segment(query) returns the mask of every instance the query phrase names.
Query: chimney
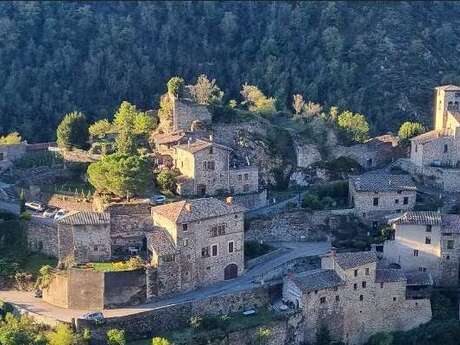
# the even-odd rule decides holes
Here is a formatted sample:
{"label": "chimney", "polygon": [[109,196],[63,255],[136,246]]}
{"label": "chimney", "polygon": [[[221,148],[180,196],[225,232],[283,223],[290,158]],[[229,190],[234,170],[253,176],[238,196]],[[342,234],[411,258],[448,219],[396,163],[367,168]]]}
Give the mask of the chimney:
{"label": "chimney", "polygon": [[185,205],[185,209],[189,212],[193,211],[192,210],[192,205],[191,204],[187,202]]}
{"label": "chimney", "polygon": [[209,141],[212,142],[213,142],[213,134],[210,134],[209,137]]}
{"label": "chimney", "polygon": [[225,201],[227,205],[232,205],[233,203],[233,198],[234,197],[230,196],[226,198]]}

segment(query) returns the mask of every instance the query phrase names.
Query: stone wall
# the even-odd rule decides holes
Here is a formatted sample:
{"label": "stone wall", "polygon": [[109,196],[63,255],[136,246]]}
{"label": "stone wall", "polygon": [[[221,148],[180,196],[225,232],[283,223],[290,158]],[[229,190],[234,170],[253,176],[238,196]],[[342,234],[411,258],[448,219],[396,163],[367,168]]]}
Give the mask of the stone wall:
{"label": "stone wall", "polygon": [[211,115],[206,106],[197,104],[189,100],[183,99],[178,99],[174,97],[170,97],[173,101],[173,126],[172,131],[176,131],[180,130],[191,131],[193,122],[198,121],[202,122],[203,124],[207,124],[211,122]]}
{"label": "stone wall", "polygon": [[256,192],[247,194],[233,195],[233,202],[246,208],[249,210],[252,210],[261,208],[267,206],[268,202],[267,195],[267,190],[265,189],[260,192]]}
{"label": "stone wall", "polygon": [[331,150],[331,158],[334,159],[341,157],[347,157],[352,159],[359,163],[364,169],[371,169],[383,166],[391,161],[398,155],[393,148],[391,143],[376,143],[368,142],[370,143],[359,144],[348,146],[342,146],[338,145]]}
{"label": "stone wall", "polygon": [[322,160],[321,154],[318,149],[317,145],[311,144],[303,144],[295,141],[295,147],[297,162],[297,167],[303,168],[307,168],[314,163]]}
{"label": "stone wall", "polygon": [[6,160],[10,161],[14,161],[23,157],[26,151],[26,146],[28,145],[24,142],[18,144],[4,145],[0,145],[0,161]]}
{"label": "stone wall", "polygon": [[[112,255],[111,251],[110,224],[103,224],[91,225],[76,225],[72,226],[73,233],[74,257],[76,264],[82,264],[90,262],[101,262],[110,260]],[[59,225],[59,231],[63,225]]]}
{"label": "stone wall", "polygon": [[27,241],[29,249],[33,251],[40,252],[46,255],[54,257],[58,257],[58,232],[57,225],[50,219],[45,219],[36,217],[32,217],[30,221],[27,224]]}
{"label": "stone wall", "polygon": [[43,300],[48,303],[64,308],[68,308],[84,310],[100,310],[108,308],[139,304],[146,301],[146,275],[144,270],[111,272],[97,272],[92,270],[72,268],[66,271],[55,274],[48,288],[43,290]]}
{"label": "stone wall", "polygon": [[86,328],[90,329],[92,335],[96,342],[104,342],[107,330],[115,328],[125,330],[126,334],[129,338],[134,339],[149,337],[179,328],[188,327],[191,316],[218,315],[229,314],[255,308],[265,308],[269,306],[271,301],[271,297],[268,289],[262,288],[255,288],[231,293],[226,295],[216,296],[199,300],[177,304],[173,304],[160,308],[122,317],[108,317],[103,325],[96,325],[91,321],[79,319],[76,322],[77,329],[82,330]]}

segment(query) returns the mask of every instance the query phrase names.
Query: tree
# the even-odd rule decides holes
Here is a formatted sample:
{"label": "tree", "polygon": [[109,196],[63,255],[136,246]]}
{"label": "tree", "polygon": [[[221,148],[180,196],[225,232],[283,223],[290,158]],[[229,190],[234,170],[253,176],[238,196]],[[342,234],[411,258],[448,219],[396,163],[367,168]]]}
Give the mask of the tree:
{"label": "tree", "polygon": [[367,343],[367,345],[392,345],[393,341],[393,335],[389,333],[383,332],[379,332],[381,333],[377,333],[371,336]]}
{"label": "tree", "polygon": [[322,110],[322,106],[319,104],[309,101],[308,103],[304,104],[303,110],[305,113],[307,117],[311,117],[316,116],[320,114]]}
{"label": "tree", "polygon": [[89,129],[89,134],[93,137],[102,137],[108,134],[113,133],[113,128],[110,122],[106,119],[102,119],[102,120],[97,121],[90,126]]}
{"label": "tree", "polygon": [[423,133],[425,130],[422,124],[415,122],[405,121],[400,127],[398,133],[399,138],[402,140],[407,140],[413,137]]}
{"label": "tree", "polygon": [[125,331],[123,330],[116,329],[112,329],[108,331],[107,332],[107,344],[110,345],[126,345]]}
{"label": "tree", "polygon": [[117,153],[121,154],[132,155],[136,155],[137,153],[137,146],[136,139],[131,129],[125,128],[120,131],[117,136],[115,142],[116,149]]}
{"label": "tree", "polygon": [[198,77],[196,84],[189,86],[190,93],[194,100],[199,104],[207,105],[212,104],[220,103],[222,101],[223,93],[216,83],[216,79],[209,80],[206,75],[203,74]]}
{"label": "tree", "polygon": [[346,111],[341,113],[338,117],[337,122],[338,126],[349,136],[349,138],[356,142],[362,143],[368,139],[369,127],[365,117],[362,115],[357,113],[355,114],[349,111]]}
{"label": "tree", "polygon": [[302,112],[305,102],[302,95],[298,94],[294,94],[296,95],[293,95],[293,101],[292,106],[294,110],[296,115],[298,115]]}
{"label": "tree", "polygon": [[157,180],[157,184],[161,190],[174,192],[175,191],[176,183],[176,174],[170,170],[164,169],[158,174],[156,180]]}
{"label": "tree", "polygon": [[116,153],[111,155],[104,156],[100,161],[90,164],[87,171],[89,181],[99,193],[105,193],[114,194],[118,196],[130,196],[142,193],[144,192],[151,180],[151,175],[148,163],[146,159],[142,157]]}
{"label": "tree", "polygon": [[63,119],[59,125],[57,129],[57,143],[59,147],[68,148],[76,147],[77,148],[82,148],[86,147],[89,137],[88,125],[86,119],[85,115],[79,112],[73,112],[65,115]]}
{"label": "tree", "polygon": [[269,98],[264,95],[256,86],[252,85],[244,84],[242,89],[241,94],[245,100],[244,102],[248,107],[249,111],[253,112],[257,112],[263,114],[268,114],[276,112],[275,104],[276,100],[273,98]]}
{"label": "tree", "polygon": [[154,337],[152,340],[152,345],[169,345],[171,344],[168,339],[160,337]]}
{"label": "tree", "polygon": [[[40,332],[40,328],[34,322],[32,318],[25,315],[16,318],[13,314],[7,313],[4,318],[0,318],[0,344],[5,345],[47,345],[46,340]],[[53,343],[48,345],[54,345]]]}
{"label": "tree", "polygon": [[254,340],[254,345],[263,345],[267,344],[269,339],[272,334],[272,330],[269,328],[265,327],[261,327],[257,329],[256,336]]}
{"label": "tree", "polygon": [[185,83],[183,78],[177,76],[170,79],[167,84],[168,93],[176,98],[181,96],[183,93],[184,85]]}
{"label": "tree", "polygon": [[21,143],[22,138],[18,132],[13,132],[11,133],[10,133],[5,136],[1,136],[0,139],[0,145],[8,145],[17,144]]}
{"label": "tree", "polygon": [[49,345],[75,345],[76,341],[76,337],[75,335],[70,328],[70,327],[64,324],[58,324],[53,331],[52,331],[47,334],[47,338],[49,343]]}

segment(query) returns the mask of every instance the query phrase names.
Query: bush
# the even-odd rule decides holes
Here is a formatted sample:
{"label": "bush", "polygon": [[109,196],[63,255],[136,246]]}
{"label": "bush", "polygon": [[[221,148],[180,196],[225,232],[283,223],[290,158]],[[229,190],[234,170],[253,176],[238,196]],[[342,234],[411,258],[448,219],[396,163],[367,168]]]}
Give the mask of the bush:
{"label": "bush", "polygon": [[57,143],[59,147],[69,148],[73,147],[82,148],[86,148],[89,137],[88,124],[87,124],[85,115],[79,112],[71,112],[73,113],[66,114],[57,129]]}
{"label": "bush", "polygon": [[169,345],[171,344],[168,339],[160,337],[154,337],[152,340],[152,345]]}
{"label": "bush", "polygon": [[265,254],[269,252],[273,249],[270,245],[264,243],[260,243],[256,241],[246,241],[244,245],[244,251],[245,259],[249,260],[250,259],[258,257]]}
{"label": "bush", "polygon": [[110,345],[126,345],[125,331],[123,330],[116,329],[112,329],[107,332],[107,344]]}
{"label": "bush", "polygon": [[313,194],[305,193],[307,194],[304,194],[301,207],[304,208],[312,210],[318,210],[322,209],[322,206],[319,199],[317,195]]}
{"label": "bush", "polygon": [[163,191],[167,191],[174,192],[176,187],[176,174],[173,172],[167,169],[163,170],[158,174],[156,179],[158,187]]}

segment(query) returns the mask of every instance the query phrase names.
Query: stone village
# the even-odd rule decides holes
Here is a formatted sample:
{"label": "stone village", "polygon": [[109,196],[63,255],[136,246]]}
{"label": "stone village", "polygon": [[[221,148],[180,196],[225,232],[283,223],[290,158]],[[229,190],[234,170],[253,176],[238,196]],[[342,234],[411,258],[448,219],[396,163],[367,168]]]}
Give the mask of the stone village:
{"label": "stone village", "polygon": [[[458,286],[460,273],[460,216],[434,210],[416,211],[417,197],[430,186],[435,190],[454,192],[460,191],[459,149],[460,123],[459,113],[460,87],[448,85],[436,88],[435,130],[411,138],[409,157],[389,158],[395,146],[382,136],[343,151],[343,156],[354,157],[366,171],[348,176],[347,207],[341,210],[315,211],[318,221],[311,220],[313,226],[341,227],[335,220],[354,218],[374,229],[389,224],[388,238],[366,250],[337,249],[331,246],[332,237],[329,233],[325,241],[309,241],[305,218],[296,235],[291,225],[275,226],[270,242],[277,249],[250,260],[245,260],[245,241],[253,230],[247,228],[251,215],[267,211],[264,216],[273,220],[283,214],[276,202],[273,206],[261,181],[259,169],[210,129],[212,117],[206,107],[169,94],[173,109],[171,122],[162,123],[153,137],[155,159],[159,167],[178,170],[176,192],[180,200],[154,206],[144,200],[103,202],[96,199],[85,209],[74,209],[56,221],[33,216],[26,231],[29,249],[57,258],[58,267],[42,293],[42,298],[35,299],[28,293],[0,292],[0,298],[45,322],[50,319],[70,323],[78,329],[90,328],[96,340],[102,342],[107,328],[120,328],[133,338],[147,336],[155,332],[184,327],[192,316],[222,315],[245,312],[251,314],[270,307],[282,320],[270,344],[300,344],[313,341],[320,330],[325,327],[333,339],[348,344],[364,344],[374,333],[409,330],[431,320],[430,292],[433,288]],[[39,149],[25,143],[14,146],[0,146],[1,167],[6,171],[25,151],[52,148],[52,143]],[[142,260],[141,268],[108,272],[91,269],[93,264],[129,258]],[[308,145],[296,145],[298,167],[311,166],[316,155]],[[1,187],[0,207],[16,214],[14,191],[6,185]],[[104,311],[105,323],[101,325],[79,317],[85,311]],[[264,242],[265,238],[255,235],[255,241]]]}

